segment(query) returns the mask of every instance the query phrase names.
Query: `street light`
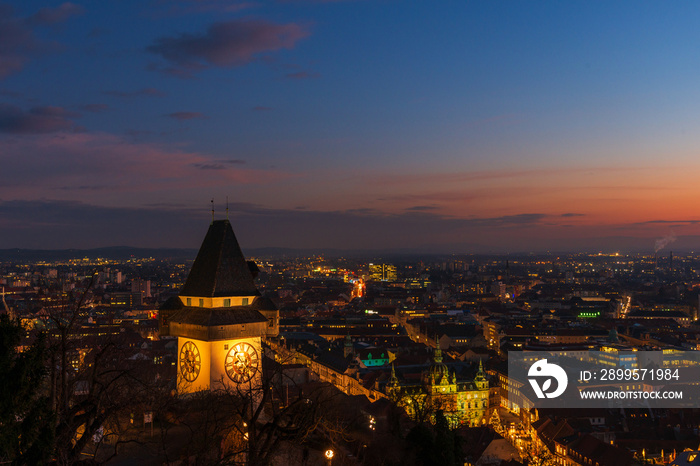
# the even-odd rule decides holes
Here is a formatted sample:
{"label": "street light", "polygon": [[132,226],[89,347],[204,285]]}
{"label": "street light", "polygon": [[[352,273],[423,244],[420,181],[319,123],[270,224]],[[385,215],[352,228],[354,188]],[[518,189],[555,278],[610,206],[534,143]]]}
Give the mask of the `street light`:
{"label": "street light", "polygon": [[329,466],[332,464],[332,459],[334,455],[334,451],[331,449],[329,449],[325,451],[325,457],[327,458]]}

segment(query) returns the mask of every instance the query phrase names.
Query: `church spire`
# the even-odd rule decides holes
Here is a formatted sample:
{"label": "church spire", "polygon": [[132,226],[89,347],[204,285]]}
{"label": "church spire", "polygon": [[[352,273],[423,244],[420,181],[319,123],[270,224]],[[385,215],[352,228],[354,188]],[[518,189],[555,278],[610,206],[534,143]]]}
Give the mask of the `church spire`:
{"label": "church spire", "polygon": [[483,364],[481,358],[479,360],[479,367],[474,379],[477,382],[482,382],[486,380],[483,368]]}
{"label": "church spire", "polygon": [[396,375],[394,364],[392,362],[391,367],[391,374],[389,379],[389,383],[391,386],[395,386],[398,385],[398,379]]}

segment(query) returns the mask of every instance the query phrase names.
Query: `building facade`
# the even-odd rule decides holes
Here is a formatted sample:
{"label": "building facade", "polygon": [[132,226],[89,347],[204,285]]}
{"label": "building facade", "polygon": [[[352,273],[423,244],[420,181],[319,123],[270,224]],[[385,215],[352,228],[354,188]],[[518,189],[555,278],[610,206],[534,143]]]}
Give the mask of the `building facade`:
{"label": "building facade", "polygon": [[448,367],[442,362],[442,351],[436,348],[433,359],[433,363],[428,370],[423,372],[420,382],[400,382],[392,365],[392,373],[386,388],[387,396],[406,410],[407,414],[417,421],[432,421],[436,412],[440,409],[453,427],[464,425],[469,426],[476,426],[483,425],[486,421],[486,415],[489,405],[489,385],[480,361],[478,370],[473,380],[465,381],[458,381],[455,373],[450,371]]}
{"label": "building facade", "polygon": [[250,390],[259,388],[262,382],[262,337],[278,335],[279,312],[271,301],[260,296],[254,282],[257,267],[252,263],[246,262],[228,219],[212,222],[185,283],[178,297],[169,299],[161,308],[159,317],[162,335],[176,336],[178,340],[177,372],[178,394],[184,394],[207,390],[236,389]]}

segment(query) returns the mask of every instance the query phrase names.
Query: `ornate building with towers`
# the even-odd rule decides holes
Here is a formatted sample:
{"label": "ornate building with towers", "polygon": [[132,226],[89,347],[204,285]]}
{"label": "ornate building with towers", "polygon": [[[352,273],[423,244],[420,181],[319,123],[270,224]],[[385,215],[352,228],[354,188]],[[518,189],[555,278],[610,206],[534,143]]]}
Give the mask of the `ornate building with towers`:
{"label": "ornate building with towers", "polygon": [[161,335],[176,336],[178,340],[177,369],[178,393],[183,394],[207,390],[254,387],[260,385],[262,378],[262,338],[278,335],[279,312],[273,302],[261,296],[254,282],[258,269],[253,261],[246,261],[228,219],[212,221],[185,283],[178,296],[165,302],[159,312]]}
{"label": "ornate building with towers", "polygon": [[471,426],[478,426],[485,423],[489,400],[489,387],[481,361],[473,381],[458,381],[455,373],[450,371],[448,367],[442,362],[442,351],[438,348],[434,352],[433,362],[428,369],[422,373],[420,382],[404,382],[400,381],[393,366],[391,376],[386,387],[386,394],[405,410],[414,419],[432,420],[436,411],[441,410],[453,427],[462,425]]}

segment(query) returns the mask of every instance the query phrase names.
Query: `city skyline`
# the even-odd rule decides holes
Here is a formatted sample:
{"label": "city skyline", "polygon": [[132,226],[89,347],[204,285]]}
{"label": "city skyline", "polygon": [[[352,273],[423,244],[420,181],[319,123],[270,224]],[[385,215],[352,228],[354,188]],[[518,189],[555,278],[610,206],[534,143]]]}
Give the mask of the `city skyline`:
{"label": "city skyline", "polygon": [[8,248],[85,248],[115,246],[196,248],[211,216],[209,200],[214,199],[215,218],[230,217],[243,248],[275,247],[458,252],[503,252],[599,250],[654,251],[664,239],[671,248],[694,250],[700,243],[700,218],[696,210],[699,136],[697,71],[700,7],[696,3],[492,3],[460,2],[404,4],[396,1],[310,1],[238,2],[211,0],[155,0],[112,4],[81,2],[13,2],[0,8],[0,241]]}

